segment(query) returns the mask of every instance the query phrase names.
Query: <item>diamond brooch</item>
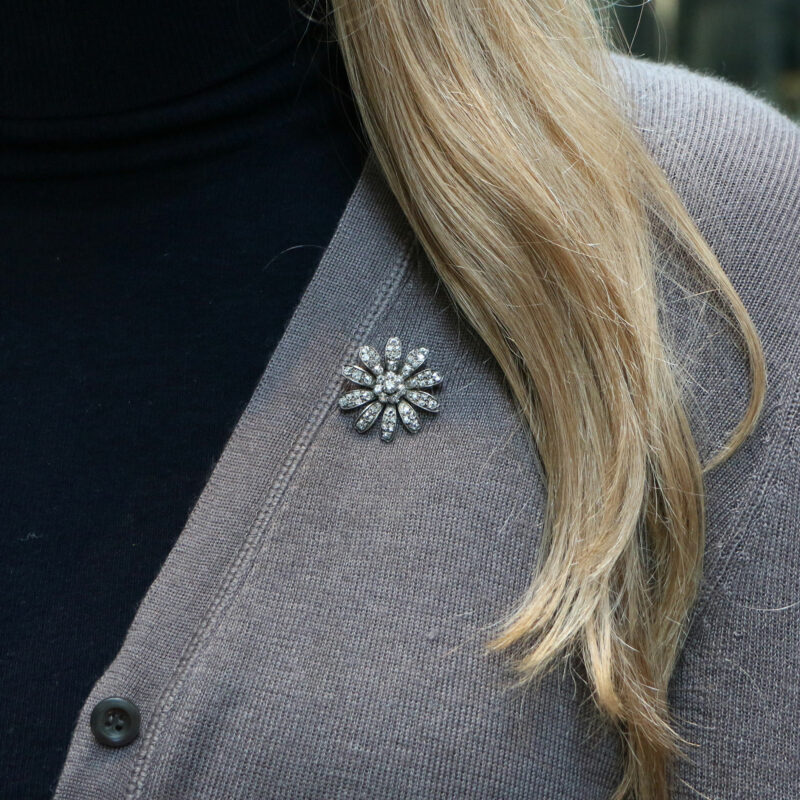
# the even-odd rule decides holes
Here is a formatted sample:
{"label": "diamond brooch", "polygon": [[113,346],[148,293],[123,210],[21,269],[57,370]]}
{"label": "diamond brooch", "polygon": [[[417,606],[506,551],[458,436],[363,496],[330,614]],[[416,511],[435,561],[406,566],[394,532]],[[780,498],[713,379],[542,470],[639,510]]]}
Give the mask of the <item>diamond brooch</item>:
{"label": "diamond brooch", "polygon": [[380,416],[380,439],[386,442],[392,441],[397,427],[398,417],[408,432],[415,433],[422,427],[420,417],[414,406],[427,412],[439,412],[440,401],[430,393],[422,390],[442,384],[443,377],[438,371],[428,368],[419,371],[425,362],[429,353],[428,347],[416,347],[408,352],[401,364],[401,340],[396,335],[386,341],[383,362],[377,350],[369,345],[362,345],[359,349],[359,358],[366,368],[352,364],[343,365],[341,369],[342,375],[360,387],[346,392],[339,399],[340,410],[346,411],[363,406],[355,421],[355,429],[362,433],[368,431]]}

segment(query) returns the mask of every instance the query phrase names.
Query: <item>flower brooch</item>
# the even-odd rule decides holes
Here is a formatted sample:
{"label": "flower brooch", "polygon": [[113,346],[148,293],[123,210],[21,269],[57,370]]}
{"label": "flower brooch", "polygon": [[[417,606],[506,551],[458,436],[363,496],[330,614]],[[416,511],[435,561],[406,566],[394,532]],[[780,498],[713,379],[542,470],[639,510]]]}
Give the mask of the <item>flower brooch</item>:
{"label": "flower brooch", "polygon": [[408,432],[413,433],[421,429],[421,420],[414,406],[429,412],[438,412],[440,405],[439,400],[428,392],[421,390],[441,384],[443,377],[439,372],[429,368],[417,372],[425,362],[430,350],[424,347],[416,347],[408,352],[401,366],[401,340],[394,335],[386,341],[383,364],[378,350],[369,345],[362,345],[359,349],[359,358],[368,369],[352,364],[342,365],[342,375],[362,388],[348,391],[339,398],[339,406],[344,412],[367,404],[355,419],[355,429],[362,433],[368,431],[380,415],[380,439],[386,442],[392,441],[397,427],[398,416]]}

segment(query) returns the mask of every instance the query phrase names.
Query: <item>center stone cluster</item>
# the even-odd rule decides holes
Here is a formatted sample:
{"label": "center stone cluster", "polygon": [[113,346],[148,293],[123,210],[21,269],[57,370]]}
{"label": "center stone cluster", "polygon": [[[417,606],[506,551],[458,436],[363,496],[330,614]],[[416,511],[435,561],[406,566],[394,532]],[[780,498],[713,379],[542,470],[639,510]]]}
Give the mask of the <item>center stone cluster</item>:
{"label": "center stone cluster", "polygon": [[374,385],[373,390],[380,401],[386,403],[396,403],[406,394],[406,387],[401,377],[392,371],[386,371],[378,376]]}

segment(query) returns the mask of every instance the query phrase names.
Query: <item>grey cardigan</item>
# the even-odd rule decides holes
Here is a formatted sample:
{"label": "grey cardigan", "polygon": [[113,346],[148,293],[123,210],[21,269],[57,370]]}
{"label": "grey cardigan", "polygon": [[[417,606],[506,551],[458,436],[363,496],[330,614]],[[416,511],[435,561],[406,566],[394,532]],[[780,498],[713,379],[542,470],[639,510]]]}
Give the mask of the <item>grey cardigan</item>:
{"label": "grey cardigan", "polygon": [[[536,555],[545,497],[538,456],[530,450],[499,369],[449,301],[370,156],[326,253],[174,548],[141,604],[118,654],[92,689],[77,720],[55,799],[194,800],[253,798],[608,798],[619,776],[619,743],[597,719],[579,681],[567,670],[555,670],[537,690],[513,691],[503,657],[483,654],[487,625],[501,617],[526,588]],[[676,67],[614,56],[637,105],[636,122],[651,152],[670,177],[743,299],[765,344],[769,383],[765,412],[757,430],[731,460],[708,474],[708,539],[704,584],[671,691],[684,734],[697,745],[675,779],[674,798],[799,798],[800,783],[800,128],[762,99],[721,80]],[[719,447],[744,411],[748,388],[747,366],[738,341],[720,315],[704,309],[686,265],[664,247],[662,286],[667,302],[666,328],[681,348],[691,379],[690,416],[704,459]],[[439,415],[423,414],[422,430],[381,443],[377,425],[361,435],[336,400],[349,385],[339,372],[365,342],[381,348],[396,333],[406,347],[427,346],[430,366],[444,374]],[[104,697],[128,697],[141,711],[141,733],[124,748],[99,745],[90,728],[91,711]]]}

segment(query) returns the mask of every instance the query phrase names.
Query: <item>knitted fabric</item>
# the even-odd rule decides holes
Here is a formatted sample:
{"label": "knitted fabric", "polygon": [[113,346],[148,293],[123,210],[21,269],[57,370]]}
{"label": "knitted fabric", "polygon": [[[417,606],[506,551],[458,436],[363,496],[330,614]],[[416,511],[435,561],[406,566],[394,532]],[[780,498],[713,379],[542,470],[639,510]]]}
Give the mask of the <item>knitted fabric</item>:
{"label": "knitted fabric", "polygon": [[[554,670],[535,690],[513,691],[504,658],[483,654],[486,626],[501,617],[526,589],[538,548],[546,493],[540,470],[496,364],[444,295],[371,156],[325,256],[174,549],[144,600],[121,649],[85,701],[56,794],[57,800],[350,797],[608,798],[620,776],[618,741],[597,718],[580,682],[567,670]],[[800,129],[765,101],[726,82],[678,67],[614,56],[637,105],[636,123],[738,290],[765,344],[769,382],[765,411],[756,431],[729,461],[707,474],[707,559],[701,595],[672,686],[672,703],[684,734],[697,745],[675,777],[674,798],[784,798],[800,796],[800,485],[800,218]],[[692,272],[665,245],[660,279],[665,298],[665,326],[691,379],[690,418],[704,459],[724,442],[745,408],[749,390],[747,364],[732,327],[689,291]],[[428,346],[430,365],[444,374],[441,412],[412,437],[401,430],[390,445],[357,433],[335,403],[344,385],[338,370],[364,341],[379,348],[394,333],[408,346]],[[88,719],[95,702],[112,694],[130,697],[142,711],[142,734],[126,748],[106,749],[93,740]]]}

